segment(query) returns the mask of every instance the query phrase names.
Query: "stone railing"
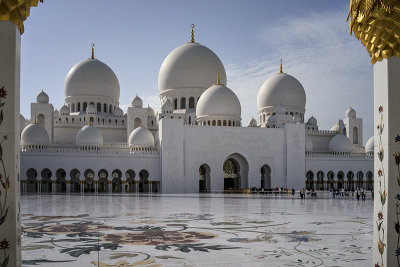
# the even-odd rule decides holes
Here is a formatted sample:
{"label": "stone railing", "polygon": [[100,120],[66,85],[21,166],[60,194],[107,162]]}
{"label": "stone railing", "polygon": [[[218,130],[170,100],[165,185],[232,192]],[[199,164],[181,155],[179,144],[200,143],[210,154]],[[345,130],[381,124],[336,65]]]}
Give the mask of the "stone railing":
{"label": "stone railing", "polygon": [[309,159],[328,159],[337,158],[356,159],[368,159],[373,160],[373,154],[369,154],[361,153],[354,154],[348,153],[338,152],[322,153],[306,152],[306,158]]}

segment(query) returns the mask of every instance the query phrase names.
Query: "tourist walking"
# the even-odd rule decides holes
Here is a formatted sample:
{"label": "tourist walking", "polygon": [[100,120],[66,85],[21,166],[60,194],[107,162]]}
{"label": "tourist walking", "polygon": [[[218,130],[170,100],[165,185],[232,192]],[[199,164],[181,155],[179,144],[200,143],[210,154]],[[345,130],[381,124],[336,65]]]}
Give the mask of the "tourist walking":
{"label": "tourist walking", "polygon": [[295,195],[295,190],[296,189],[292,188],[292,196],[294,199]]}
{"label": "tourist walking", "polygon": [[360,191],[358,187],[356,191],[356,196],[358,202],[360,199]]}
{"label": "tourist walking", "polygon": [[364,188],[362,188],[361,195],[363,201],[365,201],[366,197],[366,192]]}

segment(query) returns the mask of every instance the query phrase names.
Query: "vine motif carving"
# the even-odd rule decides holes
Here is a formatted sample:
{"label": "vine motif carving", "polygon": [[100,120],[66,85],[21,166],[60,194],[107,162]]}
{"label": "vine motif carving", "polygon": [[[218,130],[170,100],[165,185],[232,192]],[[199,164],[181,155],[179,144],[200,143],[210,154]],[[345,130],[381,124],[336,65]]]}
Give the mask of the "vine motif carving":
{"label": "vine motif carving", "polygon": [[[7,205],[7,194],[10,187],[10,179],[5,167],[3,156],[3,149],[2,147],[3,143],[7,141],[8,137],[7,134],[1,138],[0,143],[0,181],[1,185],[0,190],[0,226],[6,221],[9,208]],[[4,258],[1,264],[2,267],[8,266],[9,259],[9,255],[7,251],[10,247],[10,243],[5,237],[1,237],[4,239],[0,243],[0,250],[2,250],[4,254]],[[5,104],[5,100],[7,95],[7,92],[3,85],[0,89],[0,126],[2,125],[4,116],[3,113],[3,109]]]}
{"label": "vine motif carving", "polygon": [[384,151],[382,139],[382,135],[384,130],[384,124],[383,107],[379,105],[378,111],[380,116],[380,120],[377,128],[379,140],[378,146],[378,150],[377,155],[379,160],[380,168],[378,168],[377,174],[379,182],[379,191],[378,191],[380,199],[381,206],[378,210],[377,216],[376,225],[378,232],[378,249],[380,256],[380,261],[375,264],[375,267],[383,267],[384,263],[383,256],[386,245],[384,232],[385,232],[384,222],[385,220],[383,213],[384,208],[386,203],[387,194],[386,187],[386,177],[383,162],[385,154]]}

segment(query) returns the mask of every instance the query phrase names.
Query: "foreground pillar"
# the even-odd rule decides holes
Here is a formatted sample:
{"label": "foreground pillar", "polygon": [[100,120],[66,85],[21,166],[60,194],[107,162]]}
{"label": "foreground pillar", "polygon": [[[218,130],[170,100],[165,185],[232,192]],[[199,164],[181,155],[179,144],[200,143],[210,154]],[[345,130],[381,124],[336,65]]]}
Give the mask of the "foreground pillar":
{"label": "foreground pillar", "polygon": [[374,170],[374,236],[373,240],[374,258],[374,264],[378,264],[378,266],[400,266],[400,237],[399,233],[400,223],[399,219],[400,207],[400,171],[399,167],[400,161],[400,107],[399,103],[400,97],[400,59],[393,57],[374,64],[374,120],[375,128],[374,143],[375,147]]}
{"label": "foreground pillar", "polygon": [[1,183],[0,188],[0,240],[2,250],[0,254],[0,266],[21,266],[20,240],[20,215],[18,209],[20,196],[19,173],[19,147],[20,141],[19,130],[19,126],[20,72],[20,35],[17,26],[8,21],[4,22],[0,22],[0,144],[2,151],[0,155],[0,160],[4,165],[0,164]]}

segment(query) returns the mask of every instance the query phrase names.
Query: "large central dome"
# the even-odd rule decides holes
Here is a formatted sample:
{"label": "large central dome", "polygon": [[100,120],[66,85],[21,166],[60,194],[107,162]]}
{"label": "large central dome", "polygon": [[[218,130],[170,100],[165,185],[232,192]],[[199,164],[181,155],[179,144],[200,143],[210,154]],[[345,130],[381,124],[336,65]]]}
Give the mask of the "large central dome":
{"label": "large central dome", "polygon": [[222,62],[216,54],[208,48],[195,42],[187,43],[173,50],[165,59],[160,69],[158,81],[159,85],[159,89],[161,93],[170,89],[200,88],[207,89],[215,82],[215,76],[219,73],[220,77],[221,83],[226,84],[226,73]]}
{"label": "large central dome", "polygon": [[65,97],[84,96],[94,96],[109,97],[116,101],[119,101],[120,91],[120,85],[117,77],[111,68],[102,62],[96,59],[89,58],[78,63],[71,68],[67,75],[65,82]]}

